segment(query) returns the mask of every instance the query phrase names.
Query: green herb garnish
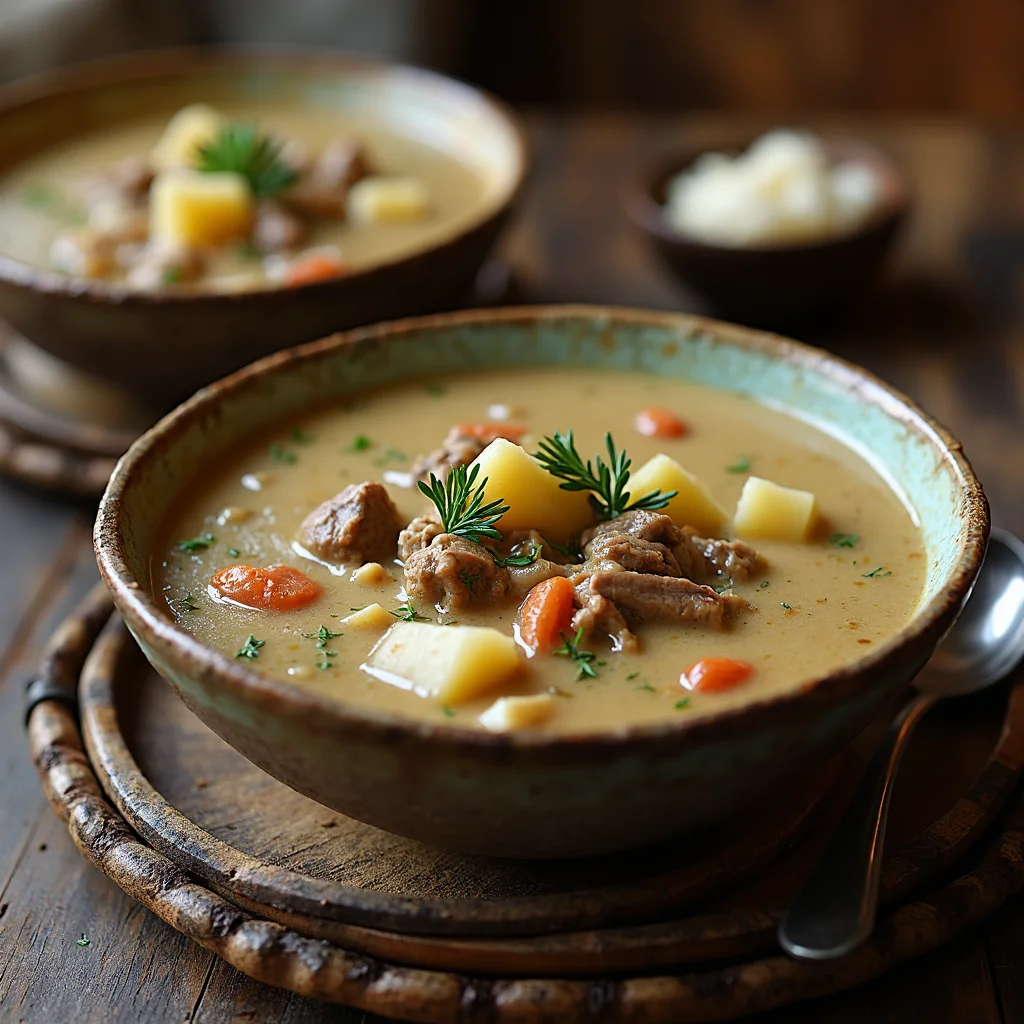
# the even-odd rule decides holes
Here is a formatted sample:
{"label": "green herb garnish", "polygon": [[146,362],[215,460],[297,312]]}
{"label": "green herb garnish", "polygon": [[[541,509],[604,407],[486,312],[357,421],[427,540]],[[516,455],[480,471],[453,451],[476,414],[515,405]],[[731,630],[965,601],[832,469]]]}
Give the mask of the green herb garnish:
{"label": "green herb garnish", "polygon": [[691,702],[691,697],[685,697],[675,702],[674,706],[677,710],[686,708]]}
{"label": "green herb garnish", "polygon": [[389,613],[402,621],[412,622],[410,621],[426,621],[427,617],[418,613],[410,604],[406,603],[397,607],[395,610]]}
{"label": "green herb garnish", "polygon": [[240,556],[240,552],[239,549],[230,547],[225,550],[229,557],[236,558]]}
{"label": "green herb garnish", "polygon": [[735,463],[726,467],[726,471],[733,474],[743,474],[749,472],[751,467],[748,457],[740,456]]}
{"label": "green herb garnish", "polygon": [[528,554],[516,554],[510,555],[504,558],[498,556],[495,552],[491,552],[494,557],[495,565],[500,568],[509,567],[525,567],[535,563],[540,554],[542,549],[541,545],[533,544]]}
{"label": "green herb garnish", "polygon": [[834,533],[830,538],[830,544],[837,547],[848,548],[854,548],[860,539],[859,535],[851,533],[843,533]]}
{"label": "green herb garnish", "polygon": [[678,492],[674,491],[665,493],[655,490],[631,502],[631,494],[626,488],[630,474],[631,461],[624,451],[616,451],[611,434],[606,432],[605,443],[609,458],[607,465],[600,455],[585,463],[576,450],[571,429],[565,434],[556,433],[542,440],[534,456],[550,474],[564,481],[559,487],[569,491],[590,491],[589,504],[602,519],[612,519],[630,510],[653,510],[664,508]]}
{"label": "green herb garnish", "polygon": [[199,605],[194,602],[193,592],[190,589],[184,597],[172,602],[175,608],[183,612],[193,612],[199,609]]}
{"label": "green herb garnish", "polygon": [[572,547],[559,545],[553,542],[549,539],[545,537],[544,542],[555,551],[571,558],[577,558],[581,556],[578,545]]}
{"label": "green herb garnish", "polygon": [[464,585],[473,594],[475,582],[479,579],[480,575],[481,574],[460,573],[459,578]]}
{"label": "green herb garnish", "polygon": [[637,678],[639,675],[639,671],[635,671],[630,673],[626,676],[626,681],[630,681]]}
{"label": "green herb garnish", "polygon": [[637,685],[633,689],[640,691],[657,692],[655,688],[651,684],[647,683]]}
{"label": "green herb garnish", "polygon": [[265,645],[265,641],[256,639],[251,633],[244,644],[235,655],[236,658],[245,658],[251,660],[259,657],[259,649]]}
{"label": "green herb garnish", "polygon": [[563,646],[553,651],[554,655],[568,656],[578,667],[577,680],[596,677],[596,669],[591,663],[596,657],[594,652],[580,649],[579,645],[582,640],[584,630],[581,626],[573,638],[568,638],[564,632],[559,634],[563,640]]}
{"label": "green herb garnish", "polygon": [[[325,649],[327,644],[330,640],[343,635],[341,632],[336,633],[331,631],[321,623],[317,632],[313,633],[302,633],[301,636],[308,639],[317,639],[317,648],[321,649]],[[329,652],[333,655],[336,652]]]}
{"label": "green herb garnish", "polygon": [[205,533],[199,536],[181,541],[176,546],[181,550],[191,552],[208,548],[216,540],[215,536],[210,533]]}
{"label": "green herb garnish", "polygon": [[274,461],[292,464],[296,462],[298,457],[296,453],[285,448],[281,444],[270,444],[269,451],[269,457]]}
{"label": "green herb garnish", "polygon": [[372,442],[366,435],[360,434],[356,434],[349,448],[350,451],[357,452],[364,451],[368,449],[372,446]]}
{"label": "green herb garnish", "polygon": [[255,124],[247,122],[233,122],[225,125],[214,139],[197,147],[195,164],[198,170],[211,173],[232,172],[240,175],[246,179],[254,196],[259,198],[271,196],[286,189],[298,179],[297,171],[280,158],[281,145],[272,135],[260,133]]}
{"label": "green herb garnish", "polygon": [[483,537],[501,541],[504,537],[493,525],[510,509],[499,498],[484,505],[483,500],[487,477],[475,487],[480,468],[475,464],[470,471],[464,466],[453,467],[442,482],[431,472],[429,483],[418,481],[418,487],[435,505],[446,533],[464,537],[478,544]]}
{"label": "green herb garnish", "polygon": [[294,443],[303,445],[312,443],[315,436],[299,427],[294,427],[291,432],[291,439]]}
{"label": "green herb garnish", "polygon": [[81,947],[87,947],[91,945],[91,941],[84,932],[80,933],[80,937],[76,940],[76,944]]}
{"label": "green herb garnish", "polygon": [[759,585],[759,589],[764,589],[769,587],[771,581],[765,580]]}
{"label": "green herb garnish", "polygon": [[785,602],[780,602],[780,606],[787,611],[792,609],[791,605]]}
{"label": "green herb garnish", "polygon": [[384,453],[375,461],[376,465],[381,466],[391,461],[398,462],[402,462],[407,461],[408,457],[406,454],[392,447],[388,447]]}
{"label": "green herb garnish", "polygon": [[182,274],[181,267],[173,265],[165,268],[162,274],[162,283],[165,285],[172,285],[180,283]]}
{"label": "green herb garnish", "polygon": [[442,705],[442,712],[446,718],[455,718],[456,713],[451,707],[447,705]]}
{"label": "green herb garnish", "polygon": [[424,390],[429,394],[436,396],[441,396],[445,394],[447,389],[443,384],[436,382],[431,382],[424,385]]}
{"label": "green herb garnish", "polygon": [[891,575],[891,571],[886,570],[884,566],[880,565],[873,570],[867,573],[862,574],[864,578],[874,578],[883,577]]}

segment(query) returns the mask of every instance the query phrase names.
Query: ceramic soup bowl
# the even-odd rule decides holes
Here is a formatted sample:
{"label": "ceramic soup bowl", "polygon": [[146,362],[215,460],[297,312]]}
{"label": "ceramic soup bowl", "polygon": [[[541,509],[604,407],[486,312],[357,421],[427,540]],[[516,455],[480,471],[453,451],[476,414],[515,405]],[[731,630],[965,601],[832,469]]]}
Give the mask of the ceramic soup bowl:
{"label": "ceramic soup bowl", "polygon": [[[200,718],[255,763],[287,784],[336,810],[402,835],[462,851],[526,857],[583,855],[645,844],[726,818],[829,757],[912,679],[954,621],[982,563],[989,524],[985,495],[955,440],[910,401],[867,373],[820,351],[775,336],[689,316],[583,306],[465,312],[388,324],[344,334],[267,358],[198,393],[138,440],[118,464],[100,507],[94,536],[100,569],[125,620],[151,662]],[[207,462],[265,426],[310,407],[400,380],[456,369],[569,364],[622,370],[639,369],[740,392],[790,408],[872,454],[917,511],[928,555],[927,584],[911,622],[859,661],[790,692],[707,718],[668,721],[584,735],[491,734],[356,709],[261,675],[239,660],[204,646],[175,624],[152,597],[151,546],[163,514]]]}
{"label": "ceramic soup bowl", "polygon": [[9,85],[0,90],[0,175],[58,143],[149,118],[165,118],[188,103],[274,105],[371,121],[396,136],[424,140],[472,170],[484,184],[468,213],[426,243],[347,275],[294,287],[266,286],[238,292],[173,290],[137,291],[120,283],[73,277],[19,260],[16,252],[0,252],[0,315],[29,340],[76,367],[168,408],[197,388],[268,353],[349,327],[462,305],[521,188],[528,165],[528,146],[518,120],[505,105],[479,90],[436,73],[383,60],[325,52],[225,52],[188,49],[109,58]]}

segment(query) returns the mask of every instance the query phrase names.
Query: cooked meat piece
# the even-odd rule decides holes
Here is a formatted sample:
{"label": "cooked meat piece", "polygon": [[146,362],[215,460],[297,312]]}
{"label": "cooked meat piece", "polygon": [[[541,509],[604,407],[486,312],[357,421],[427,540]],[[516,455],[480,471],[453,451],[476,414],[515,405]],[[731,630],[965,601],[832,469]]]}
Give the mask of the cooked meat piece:
{"label": "cooked meat piece", "polygon": [[263,201],[257,205],[251,238],[254,246],[262,252],[271,253],[294,251],[303,245],[308,236],[308,227],[304,221],[275,202]]}
{"label": "cooked meat piece", "polygon": [[94,177],[85,183],[83,193],[86,204],[91,207],[94,203],[113,198],[127,205],[139,206],[147,198],[154,176],[154,170],[144,158],[132,155],[122,160],[108,172]]}
{"label": "cooked meat piece", "polygon": [[413,519],[400,533],[398,539],[398,557],[404,561],[415,551],[429,546],[434,538],[445,532],[437,513],[433,505],[426,513]]}
{"label": "cooked meat piece", "polygon": [[443,480],[449,469],[471,463],[495,437],[484,438],[465,433],[457,426],[452,426],[441,447],[418,459],[412,467],[411,472],[414,478],[428,480],[431,473]]}
{"label": "cooked meat piece", "polygon": [[684,542],[694,554],[695,561],[698,556],[702,561],[704,574],[709,576],[715,573],[729,578],[734,582],[742,582],[756,577],[764,571],[765,565],[763,558],[750,546],[740,541],[729,541],[700,538],[692,528],[683,529],[685,539],[676,549],[677,555]]}
{"label": "cooked meat piece", "polygon": [[764,564],[757,552],[744,543],[700,538],[692,528],[679,528],[668,515],[646,511],[631,511],[586,531],[581,539],[588,561],[597,564],[612,562],[632,571],[699,580],[728,576],[735,582],[750,579],[764,570]]}
{"label": "cooked meat piece", "polygon": [[394,558],[400,525],[399,512],[384,487],[377,483],[368,481],[350,485],[309,514],[300,526],[299,543],[316,558],[333,565],[358,565],[367,562],[386,562]]}
{"label": "cooked meat piece", "polygon": [[292,188],[283,194],[282,201],[302,215],[314,217],[344,217],[349,187],[368,173],[368,166],[363,149],[353,140],[337,139],[328,144],[309,169]]}
{"label": "cooked meat piece", "polygon": [[114,256],[117,246],[117,240],[106,233],[89,228],[81,228],[65,232],[54,240],[49,253],[50,261],[59,269],[76,277],[103,278],[111,274],[116,265]]}
{"label": "cooked meat piece", "polygon": [[464,538],[443,533],[434,538],[427,547],[413,551],[404,562],[406,590],[409,597],[427,601],[445,611],[504,599],[509,595],[510,585],[509,570],[497,567],[491,554],[482,546]]}
{"label": "cooked meat piece", "polygon": [[581,627],[586,635],[603,635],[611,638],[613,651],[621,651],[633,653],[639,650],[639,643],[637,637],[629,628],[625,620],[614,604],[605,597],[596,594],[591,596],[585,605],[577,611],[573,617],[571,627],[575,634]]}
{"label": "cooked meat piece", "polygon": [[506,570],[509,574],[509,596],[514,598],[518,601],[524,599],[531,589],[537,584],[552,577],[565,575],[565,567],[552,561],[543,558],[539,558],[528,566],[509,566]]}
{"label": "cooked meat piece", "polygon": [[599,571],[590,576],[587,585],[590,593],[609,598],[621,612],[637,621],[649,619],[663,619],[700,622],[722,630],[734,613],[750,606],[736,595],[720,595],[714,589],[697,584],[688,579],[661,576],[625,571]]}
{"label": "cooked meat piece", "polygon": [[136,287],[151,290],[192,282],[200,278],[205,271],[205,257],[200,249],[152,242],[138,248],[128,246],[118,247],[118,258],[128,269],[126,282]]}

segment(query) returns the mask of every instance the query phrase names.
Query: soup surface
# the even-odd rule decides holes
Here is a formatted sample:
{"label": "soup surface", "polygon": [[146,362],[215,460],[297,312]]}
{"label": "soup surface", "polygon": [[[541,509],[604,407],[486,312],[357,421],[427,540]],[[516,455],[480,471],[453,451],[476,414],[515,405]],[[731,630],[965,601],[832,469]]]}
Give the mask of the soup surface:
{"label": "soup surface", "polygon": [[[398,178],[406,207],[377,203],[381,191],[369,196],[364,218],[345,213],[346,197],[354,179],[343,166],[327,167],[327,194],[303,195],[299,203],[286,188],[268,210],[261,199],[255,206],[255,225],[249,215],[245,235],[234,235],[228,225],[224,244],[193,247],[179,238],[149,259],[146,249],[149,183],[137,194],[125,195],[134,182],[121,180],[134,159],[144,165],[168,126],[167,116],[157,116],[73,138],[21,163],[0,178],[0,252],[36,267],[64,269],[76,276],[107,277],[144,289],[173,287],[229,290],[303,283],[318,271],[323,277],[364,269],[427,247],[475,218],[486,196],[487,184],[479,173],[443,150],[393,131],[365,117],[321,109],[264,104],[250,106],[224,101],[216,111],[227,125],[254,125],[276,143],[286,144],[280,155],[287,165],[300,150],[311,171],[297,182],[304,190],[320,171],[315,162],[331,145],[354,144],[368,170],[371,190]],[[291,274],[294,254],[311,252],[314,258]],[[407,202],[410,181],[424,209],[412,211]],[[292,215],[299,215],[300,240],[288,236]],[[260,226],[264,211],[272,216],[263,246]],[[184,198],[186,213],[193,209],[191,195]],[[143,219],[136,237],[133,214]],[[53,244],[60,238],[71,239],[64,248]],[[198,219],[208,226],[213,220],[206,214]],[[344,155],[334,151],[334,165]],[[339,209],[324,212],[333,202]],[[131,273],[142,261],[143,271]],[[145,272],[153,265],[160,274]]]}
{"label": "soup surface", "polygon": [[[472,728],[496,698],[506,695],[551,695],[550,705],[531,727],[544,731],[581,732],[715,712],[779,694],[866,655],[901,628],[913,614],[922,593],[927,561],[913,515],[873,467],[845,444],[798,419],[740,396],[639,373],[540,369],[459,375],[440,381],[419,381],[365,394],[350,404],[315,410],[244,444],[206,472],[177,505],[154,550],[155,588],[171,615],[196,638],[259,671],[348,704]],[[751,475],[816,495],[815,524],[803,540],[744,537],[727,521],[713,536],[746,539],[760,556],[753,573],[716,576],[708,605],[718,593],[733,603],[720,629],[708,620],[632,614],[637,606],[622,605],[638,650],[621,650],[599,627],[563,634],[561,655],[552,648],[521,659],[521,669],[495,691],[457,702],[426,695],[392,673],[368,671],[372,650],[390,626],[344,624],[355,609],[379,602],[392,624],[413,618],[448,633],[476,624],[513,636],[523,595],[475,604],[472,579],[463,605],[441,610],[407,591],[402,565],[392,556],[377,575],[321,564],[295,543],[309,512],[346,485],[383,480],[404,525],[430,508],[422,492],[407,485],[415,459],[440,443],[454,423],[521,424],[521,445],[531,453],[545,436],[571,428],[584,460],[601,450],[606,430],[633,460],[633,472],[661,452],[685,466],[730,514]],[[236,564],[295,567],[323,589],[315,601],[295,610],[269,611],[227,603],[209,583],[216,572]],[[709,657],[741,662],[749,668],[737,685],[702,688],[680,674]],[[675,437],[639,433],[637,413],[654,406],[680,417],[686,431]],[[560,556],[544,545],[543,559],[578,564],[578,536],[558,545],[572,553]]]}

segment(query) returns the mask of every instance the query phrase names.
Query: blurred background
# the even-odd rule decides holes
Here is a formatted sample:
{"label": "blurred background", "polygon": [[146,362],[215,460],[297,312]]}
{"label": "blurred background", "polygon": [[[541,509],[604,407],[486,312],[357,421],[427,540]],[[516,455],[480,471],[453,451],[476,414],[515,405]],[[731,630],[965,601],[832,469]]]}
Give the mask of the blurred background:
{"label": "blurred background", "polygon": [[0,0],[0,79],[10,79],[57,64],[125,50],[192,43],[268,43],[327,46],[390,55],[437,67],[488,87],[514,103],[578,109],[597,108],[737,110],[767,115],[790,115],[825,110],[954,113],[995,120],[1024,119],[1024,4],[1019,0],[634,0],[627,5],[617,0],[287,0]]}

